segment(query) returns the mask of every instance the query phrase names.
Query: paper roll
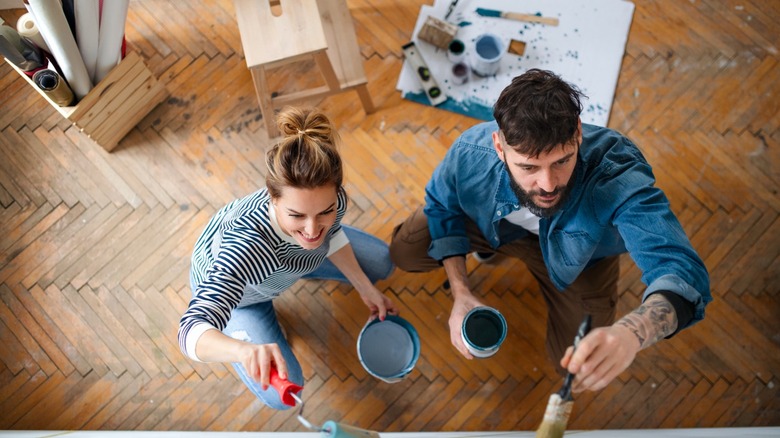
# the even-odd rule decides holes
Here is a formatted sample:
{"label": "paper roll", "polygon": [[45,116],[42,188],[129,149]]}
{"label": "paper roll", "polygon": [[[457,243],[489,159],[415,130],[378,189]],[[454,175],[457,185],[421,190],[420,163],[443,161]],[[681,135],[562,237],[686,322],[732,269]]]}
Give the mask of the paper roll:
{"label": "paper roll", "polygon": [[21,36],[28,38],[40,48],[50,53],[51,52],[43,38],[40,34],[37,25],[36,25],[32,14],[29,12],[21,16],[17,22],[17,30]]}
{"label": "paper roll", "polygon": [[46,0],[28,0],[36,24],[39,30],[61,70],[76,97],[81,100],[92,88],[92,82],[89,76],[74,38],[59,2]]}
{"label": "paper roll", "polygon": [[61,79],[59,75],[55,71],[48,69],[44,69],[36,72],[33,76],[33,81],[53,102],[62,107],[68,106],[73,102],[74,96],[71,90],[65,81]]}
{"label": "paper roll", "polygon": [[98,52],[97,61],[97,66],[94,78],[94,83],[97,83],[105,77],[118,63],[121,59],[121,51],[128,9],[128,0],[112,0],[103,2],[101,15]]}
{"label": "paper roll", "polygon": [[75,0],[74,6],[75,10],[76,36],[78,47],[88,73],[93,82],[96,83],[95,76],[98,52],[100,12],[99,11],[99,0]]}

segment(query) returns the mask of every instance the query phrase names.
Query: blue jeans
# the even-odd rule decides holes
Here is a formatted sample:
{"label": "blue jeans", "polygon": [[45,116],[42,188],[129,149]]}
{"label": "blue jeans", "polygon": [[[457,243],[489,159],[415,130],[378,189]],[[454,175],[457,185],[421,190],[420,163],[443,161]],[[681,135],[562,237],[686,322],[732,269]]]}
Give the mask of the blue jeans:
{"label": "blue jeans", "polygon": [[[236,339],[257,344],[274,343],[278,345],[287,365],[289,381],[303,387],[304,381],[301,367],[282,332],[276,316],[272,301],[268,301],[232,310],[231,318],[222,333]],[[373,283],[386,278],[391,274],[394,268],[389,255],[388,245],[381,240],[357,229],[342,224],[359,264],[364,272]],[[277,391],[271,387],[263,391],[261,385],[250,377],[241,363],[231,363],[244,383],[263,403],[272,408],[281,410],[288,409],[288,405],[283,404]],[[346,277],[327,259],[318,269],[303,278],[312,279],[335,280],[348,283]]]}

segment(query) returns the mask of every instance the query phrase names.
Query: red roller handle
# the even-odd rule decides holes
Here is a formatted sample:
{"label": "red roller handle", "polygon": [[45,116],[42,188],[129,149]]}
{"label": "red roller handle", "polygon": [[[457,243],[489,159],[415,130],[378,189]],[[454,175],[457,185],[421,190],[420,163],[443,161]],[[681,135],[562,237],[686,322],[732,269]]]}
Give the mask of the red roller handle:
{"label": "red roller handle", "polygon": [[276,389],[279,394],[282,401],[286,405],[294,407],[296,403],[294,398],[292,397],[292,393],[297,394],[302,390],[302,387],[285,379],[280,378],[277,370],[275,366],[272,366],[270,372],[270,385]]}

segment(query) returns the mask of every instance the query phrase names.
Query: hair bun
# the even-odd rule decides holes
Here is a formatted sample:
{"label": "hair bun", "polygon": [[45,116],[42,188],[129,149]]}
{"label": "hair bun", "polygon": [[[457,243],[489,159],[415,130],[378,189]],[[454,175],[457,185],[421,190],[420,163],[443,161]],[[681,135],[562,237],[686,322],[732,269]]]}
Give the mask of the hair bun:
{"label": "hair bun", "polygon": [[342,184],[343,174],[341,158],[337,149],[336,143],[338,136],[329,119],[319,109],[309,108],[286,107],[277,117],[277,124],[283,136],[280,142],[267,151],[266,156],[267,174],[266,183],[272,197],[280,197],[282,187],[311,188],[332,185],[339,189]]}
{"label": "hair bun", "polygon": [[335,132],[329,119],[319,110],[312,108],[307,108],[287,107],[281,111],[277,117],[277,121],[279,130],[283,135],[287,139],[291,137],[308,137],[322,144],[334,144],[334,140]]}

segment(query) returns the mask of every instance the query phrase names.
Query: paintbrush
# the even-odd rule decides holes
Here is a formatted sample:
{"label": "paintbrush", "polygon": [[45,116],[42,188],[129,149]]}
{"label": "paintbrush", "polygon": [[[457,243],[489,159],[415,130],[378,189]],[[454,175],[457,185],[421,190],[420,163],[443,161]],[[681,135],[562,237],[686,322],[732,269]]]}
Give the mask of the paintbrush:
{"label": "paintbrush", "polygon": [[[571,387],[575,376],[568,371],[560,390],[550,396],[541,425],[536,432],[536,438],[559,438],[563,437],[566,427],[573,405],[573,399],[571,391]],[[591,316],[587,314],[579,327],[574,340],[574,349],[575,351],[581,339],[587,334],[590,329],[591,323]]]}
{"label": "paintbrush", "polygon": [[497,10],[481,8],[477,8],[476,13],[481,16],[502,18],[527,22],[538,23],[554,26],[558,26],[559,22],[558,18],[550,17],[546,17],[536,14],[527,14],[501,11]]}

